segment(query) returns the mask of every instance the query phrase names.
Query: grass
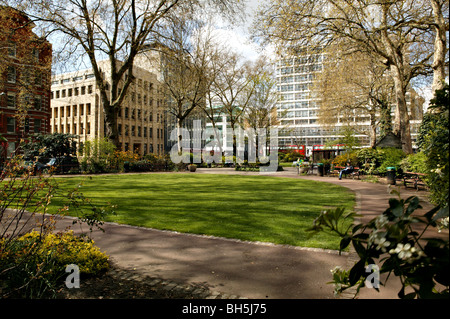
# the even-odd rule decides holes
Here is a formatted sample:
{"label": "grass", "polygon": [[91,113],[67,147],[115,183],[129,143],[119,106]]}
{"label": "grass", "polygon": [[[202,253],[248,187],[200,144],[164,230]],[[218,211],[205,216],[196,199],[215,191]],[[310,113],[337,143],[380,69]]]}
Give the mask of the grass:
{"label": "grass", "polygon": [[[108,221],[132,225],[190,233],[211,235],[251,241],[259,241],[310,247],[338,249],[340,239],[332,234],[321,233],[312,237],[305,230],[311,226],[313,221],[325,207],[344,207],[351,211],[354,206],[354,194],[341,186],[312,181],[263,176],[209,175],[179,173],[154,174],[106,175],[95,176],[90,179],[83,177],[70,177],[61,179],[61,187],[68,189],[73,188],[76,183],[83,182],[81,190],[84,195],[100,205],[110,202],[117,206],[116,215],[109,217]],[[54,209],[61,206],[61,198],[55,197],[52,203]]]}

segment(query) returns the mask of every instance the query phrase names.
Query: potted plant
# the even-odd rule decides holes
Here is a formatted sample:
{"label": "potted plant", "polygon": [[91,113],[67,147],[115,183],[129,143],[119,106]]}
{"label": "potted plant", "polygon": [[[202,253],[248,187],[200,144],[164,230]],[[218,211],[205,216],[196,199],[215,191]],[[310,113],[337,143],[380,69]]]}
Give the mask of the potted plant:
{"label": "potted plant", "polygon": [[195,172],[197,168],[197,165],[195,164],[190,164],[189,163],[188,168],[190,172]]}

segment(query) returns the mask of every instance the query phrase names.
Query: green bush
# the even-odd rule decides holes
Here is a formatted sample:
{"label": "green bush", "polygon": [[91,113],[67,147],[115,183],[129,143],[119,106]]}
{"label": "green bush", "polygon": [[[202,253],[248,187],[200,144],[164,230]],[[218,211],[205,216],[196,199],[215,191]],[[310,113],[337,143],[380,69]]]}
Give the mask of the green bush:
{"label": "green bush", "polygon": [[337,156],[333,159],[332,164],[335,166],[340,166],[345,167],[349,160],[352,166],[357,166],[359,165],[359,161],[356,152],[350,152],[340,155]]}
{"label": "green bush", "polygon": [[291,151],[286,153],[285,153],[280,160],[283,162],[292,162],[298,160],[299,158],[302,159],[305,157],[297,152]]}
{"label": "green bush", "polygon": [[401,161],[401,165],[400,165],[403,171],[413,172],[418,173],[427,173],[427,162],[426,164],[427,159],[424,153],[422,152],[418,152],[418,153],[409,155]]}
{"label": "green bush", "polygon": [[379,173],[386,173],[387,169],[387,167],[393,167],[400,168],[401,163],[404,158],[406,157],[406,153],[404,153],[401,149],[391,148],[383,148],[381,149],[377,149],[377,150],[380,154],[380,158],[381,162],[379,167],[377,169]]}
{"label": "green bush", "polygon": [[[75,264],[79,267],[81,274],[90,275],[96,275],[109,269],[108,257],[95,246],[94,242],[75,236],[71,231],[63,233],[43,235],[35,230],[7,243],[8,239],[4,238],[0,240],[0,274],[5,274],[1,278],[3,295],[10,295],[14,297],[37,298],[54,296],[61,283],[61,279],[65,276],[65,267],[70,264]],[[2,271],[8,269],[7,273]]]}
{"label": "green bush", "polygon": [[443,89],[435,92],[435,98],[431,100],[430,108],[434,111],[425,113],[419,132],[418,141],[419,149],[425,154],[427,171],[427,181],[430,191],[430,200],[437,205],[448,207],[449,199],[449,126],[449,86],[447,83]]}

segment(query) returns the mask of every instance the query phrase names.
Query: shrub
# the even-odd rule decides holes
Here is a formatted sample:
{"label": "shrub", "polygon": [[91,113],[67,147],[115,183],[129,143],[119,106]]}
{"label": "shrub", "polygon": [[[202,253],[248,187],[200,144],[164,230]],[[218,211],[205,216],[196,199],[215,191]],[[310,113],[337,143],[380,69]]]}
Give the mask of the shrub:
{"label": "shrub", "polygon": [[418,153],[409,155],[401,161],[401,165],[400,165],[403,171],[406,171],[418,173],[427,173],[427,162],[426,164],[427,159],[424,153],[422,152],[418,152]]}
{"label": "shrub", "polygon": [[[111,213],[113,206],[97,207],[80,192],[80,185],[74,185],[73,189],[67,192],[60,189],[58,180],[42,174],[32,176],[34,170],[32,166],[23,169],[21,156],[17,155],[7,162],[0,177],[0,297],[18,297],[37,298],[45,296],[54,296],[58,281],[64,273],[60,266],[67,262],[78,263],[82,271],[87,274],[94,274],[106,267],[105,257],[93,247],[93,243],[75,238],[72,233],[55,235],[51,234],[55,227],[55,216],[63,213],[70,209],[76,212],[80,217],[72,223],[86,223],[90,228],[99,227],[107,213]],[[55,196],[62,198],[63,203],[54,215],[48,215],[49,206]],[[23,236],[24,229],[39,229],[40,233],[34,232]]]}
{"label": "shrub", "polygon": [[404,153],[401,149],[391,148],[384,148],[380,149],[377,150],[380,154],[380,158],[381,162],[379,167],[376,169],[381,173],[386,173],[387,169],[387,167],[393,167],[400,168],[401,163],[404,158],[406,157],[406,153]]}
{"label": "shrub", "polygon": [[286,162],[292,162],[298,160],[299,158],[302,159],[305,157],[297,152],[291,151],[290,151],[286,153],[285,153],[282,157],[281,161]]}
{"label": "shrub", "polygon": [[[21,297],[38,298],[55,295],[63,277],[66,265],[75,264],[79,267],[81,274],[95,275],[105,271],[109,268],[108,257],[95,246],[93,241],[74,236],[72,231],[62,233],[45,235],[37,231],[33,231],[15,239],[8,246],[4,245],[7,239],[0,240],[0,277],[3,283],[3,293]],[[11,269],[4,273],[4,269]]]}
{"label": "shrub", "polygon": [[435,92],[435,97],[431,101],[430,108],[434,111],[425,113],[419,132],[418,141],[418,146],[425,155],[426,159],[427,173],[428,174],[427,181],[430,192],[430,199],[434,204],[448,206],[449,198],[449,175],[450,171],[449,160],[449,87],[447,83],[444,88]]}
{"label": "shrub", "polygon": [[[448,298],[450,281],[448,276],[449,260],[449,239],[424,238],[425,230],[429,228],[438,226],[438,221],[449,214],[447,209],[438,206],[421,216],[413,215],[420,206],[418,197],[412,196],[405,200],[400,198],[390,198],[388,207],[385,212],[367,223],[347,226],[346,220],[353,220],[356,215],[352,212],[347,213],[341,208],[321,213],[315,221],[311,230],[316,231],[329,230],[341,236],[340,252],[352,244],[356,252],[358,259],[349,271],[338,268],[332,270],[333,283],[335,287],[335,293],[339,294],[349,288],[356,287],[356,296],[374,271],[366,272],[376,266],[376,262],[382,263],[377,274],[388,273],[386,281],[390,278],[391,273],[399,277],[402,286],[398,294],[399,298]],[[419,232],[415,226],[422,223],[418,229],[425,229]],[[406,288],[412,289],[407,293]]]}
{"label": "shrub", "polygon": [[333,159],[332,164],[335,166],[340,166],[345,167],[349,160],[352,166],[357,166],[359,165],[359,161],[356,152],[349,152],[351,153],[347,153],[340,155],[337,156]]}

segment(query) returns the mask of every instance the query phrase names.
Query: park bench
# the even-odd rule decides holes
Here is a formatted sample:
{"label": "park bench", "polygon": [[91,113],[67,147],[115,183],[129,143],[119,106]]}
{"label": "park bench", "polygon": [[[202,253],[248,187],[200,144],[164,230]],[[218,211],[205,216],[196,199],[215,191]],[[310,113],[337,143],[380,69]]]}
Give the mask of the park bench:
{"label": "park bench", "polygon": [[[339,174],[342,169],[345,169],[345,167],[339,166],[335,166],[333,170],[330,170],[329,175],[329,176],[334,177],[332,176],[339,177]],[[347,175],[351,176],[353,180],[356,176],[359,179],[360,174],[359,167],[354,167],[354,169],[352,173],[348,174],[344,174],[344,178],[345,178],[349,177]]]}
{"label": "park bench", "polygon": [[427,186],[424,180],[426,176],[426,174],[410,172],[404,172],[403,174],[403,178],[404,186],[406,187],[411,186],[417,190],[421,187],[425,188],[426,190]]}

